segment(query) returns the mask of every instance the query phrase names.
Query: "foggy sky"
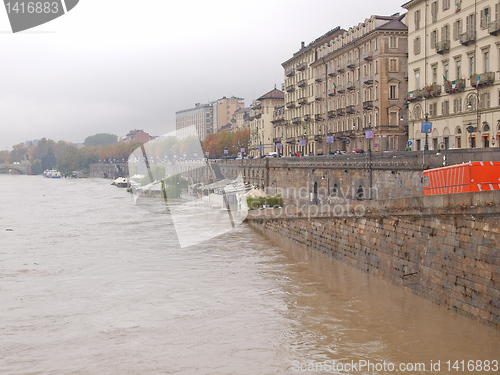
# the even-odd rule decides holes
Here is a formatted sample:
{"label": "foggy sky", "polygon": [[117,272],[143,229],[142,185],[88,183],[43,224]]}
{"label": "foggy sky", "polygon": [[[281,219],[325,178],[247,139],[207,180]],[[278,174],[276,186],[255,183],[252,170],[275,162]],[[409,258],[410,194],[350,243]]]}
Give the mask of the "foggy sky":
{"label": "foggy sky", "polygon": [[346,2],[327,0],[273,0],[233,1],[225,0],[177,2],[161,0],[81,0],[75,8],[58,19],[24,32],[12,34],[5,9],[0,8],[0,121],[1,127],[0,150],[9,149],[15,144],[44,137],[52,139],[81,143],[87,136],[103,132],[123,136],[131,129],[142,129],[153,135],[160,135],[175,129],[175,112],[192,107],[198,102],[205,102],[232,95],[244,98],[246,105],[285,81],[281,64],[300,48],[300,41],[308,43],[337,26],[347,29],[358,24],[373,14],[386,15],[404,11],[399,0],[388,0],[383,3],[366,0]]}

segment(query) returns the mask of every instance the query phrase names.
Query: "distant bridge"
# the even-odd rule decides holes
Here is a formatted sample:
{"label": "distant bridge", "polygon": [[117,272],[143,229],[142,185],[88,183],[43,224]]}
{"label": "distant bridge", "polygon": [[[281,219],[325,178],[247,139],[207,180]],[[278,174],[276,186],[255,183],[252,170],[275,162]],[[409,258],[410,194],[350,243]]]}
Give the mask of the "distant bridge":
{"label": "distant bridge", "polygon": [[30,174],[31,172],[31,163],[27,162],[22,162],[18,164],[0,164],[0,173],[6,173],[4,172],[11,173],[9,172],[14,171],[20,174]]}

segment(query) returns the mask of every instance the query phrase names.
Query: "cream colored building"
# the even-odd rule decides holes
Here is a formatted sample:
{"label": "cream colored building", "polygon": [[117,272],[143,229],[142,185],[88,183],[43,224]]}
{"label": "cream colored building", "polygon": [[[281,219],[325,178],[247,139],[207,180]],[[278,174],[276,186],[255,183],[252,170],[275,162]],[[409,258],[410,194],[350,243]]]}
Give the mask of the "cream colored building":
{"label": "cream colored building", "polygon": [[[314,136],[317,132],[319,125],[316,120],[314,114],[315,108],[315,78],[311,64],[316,61],[316,47],[328,43],[338,36],[343,34],[346,31],[337,27],[307,45],[303,42],[299,51],[295,52],[291,58],[282,63],[285,74],[285,79],[284,88],[285,92],[284,99],[286,108],[285,113],[286,126],[283,135],[279,141],[284,145],[283,154],[288,155],[300,151],[309,153],[315,151]],[[301,141],[306,140],[306,146],[299,146]]]}
{"label": "cream colored building", "polygon": [[[366,138],[366,130],[373,130],[374,137],[371,142],[372,151],[404,150],[407,143],[406,121],[400,119],[405,109],[407,89],[406,75],[407,63],[407,27],[404,22],[405,16],[398,13],[391,16],[373,16],[342,34],[315,47],[316,61],[311,64],[315,78],[314,127],[307,126],[308,151],[326,153],[336,150],[351,151],[358,149],[368,150],[369,142]],[[333,136],[333,143],[327,143],[327,135]]]}
{"label": "cream colored building", "polygon": [[250,126],[250,109],[249,107],[245,107],[239,109],[235,112],[233,117],[234,127],[233,127],[235,131],[241,130],[244,129],[248,129]]}
{"label": "cream colored building", "polygon": [[273,140],[274,131],[273,126],[273,114],[275,107],[283,106],[284,102],[284,92],[277,89],[273,89],[253,102],[250,107],[250,143],[248,155],[256,157],[261,157],[271,152],[275,151],[275,144]]}
{"label": "cream colored building", "polygon": [[176,112],[176,127],[177,137],[182,138],[191,135],[192,127],[195,127],[198,137],[202,140],[204,140],[208,134],[212,133],[213,121],[213,108],[211,103],[207,104],[201,104],[197,103],[194,108],[192,108]]}
{"label": "cream colored building", "polygon": [[432,133],[428,134],[428,149],[483,147],[499,146],[500,118],[500,36],[500,5],[498,0],[451,0],[430,1],[426,0],[413,0],[403,5],[407,10],[409,49],[408,76],[409,90],[408,98],[409,136],[414,150],[425,149],[425,136],[421,131],[421,123],[427,119],[432,125]]}

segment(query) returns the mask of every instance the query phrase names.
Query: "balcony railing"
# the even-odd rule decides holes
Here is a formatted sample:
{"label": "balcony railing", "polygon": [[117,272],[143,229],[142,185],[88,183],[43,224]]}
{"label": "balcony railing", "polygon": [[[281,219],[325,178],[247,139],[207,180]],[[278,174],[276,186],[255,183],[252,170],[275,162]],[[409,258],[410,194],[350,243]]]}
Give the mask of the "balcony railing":
{"label": "balcony railing", "polygon": [[348,105],[346,108],[346,112],[349,114],[354,114],[356,112],[355,107],[354,105]]}
{"label": "balcony railing", "polygon": [[273,138],[273,143],[277,144],[275,143],[279,143],[281,142],[281,138],[280,137],[277,137]]}
{"label": "balcony railing", "polygon": [[476,87],[476,85],[490,85],[494,83],[495,77],[495,72],[486,72],[484,73],[471,75],[470,78],[470,82],[472,87]]}
{"label": "balcony railing", "polygon": [[307,97],[302,97],[298,99],[298,104],[300,105],[307,104],[308,100],[307,101]]}
{"label": "balcony railing", "polygon": [[295,106],[296,106],[294,101],[289,101],[289,103],[288,101],[286,105],[287,107],[288,108],[295,108]]}
{"label": "balcony railing", "polygon": [[289,85],[288,87],[287,85],[286,91],[289,92],[293,92],[295,90],[294,85]]}
{"label": "balcony railing", "polygon": [[321,74],[316,74],[315,77],[315,81],[318,82],[322,82],[324,78],[323,77]]}
{"label": "balcony railing", "polygon": [[350,81],[348,82],[347,83],[347,90],[351,91],[355,89],[356,87],[354,81]]}
{"label": "balcony railing", "polygon": [[336,95],[336,89],[333,87],[328,89],[328,94],[329,96],[333,96]]}
{"label": "balcony railing", "polygon": [[305,79],[303,79],[299,81],[297,85],[299,86],[297,87],[305,87],[307,83],[307,80]]}
{"label": "balcony railing", "polygon": [[355,63],[352,61],[348,61],[347,64],[347,68],[350,69],[355,69]]}
{"label": "balcony railing", "polygon": [[289,137],[287,138],[286,139],[286,143],[290,144],[295,142],[295,138],[293,137]]}
{"label": "balcony railing", "polygon": [[448,40],[444,40],[436,43],[436,51],[439,55],[440,54],[448,53],[450,48],[450,41]]}
{"label": "balcony railing", "polygon": [[316,101],[322,101],[324,98],[320,95],[316,95],[315,98]]}
{"label": "balcony railing", "polygon": [[370,77],[366,77],[363,82],[364,82],[365,85],[371,86],[373,83],[373,79]]}
{"label": "balcony railing", "polygon": [[329,111],[328,112],[328,117],[331,118],[335,118],[337,114],[335,110],[331,110]]}
{"label": "balcony railing", "polygon": [[285,74],[286,74],[287,77],[290,77],[294,75],[295,74],[295,70],[293,69],[288,69]]}
{"label": "balcony railing", "polygon": [[371,101],[364,101],[363,104],[363,109],[368,110],[374,109],[373,108],[373,101],[369,100]]}
{"label": "balcony railing", "polygon": [[301,123],[301,119],[300,117],[296,117],[292,119],[292,124],[299,124]]}
{"label": "balcony railing", "polygon": [[415,89],[417,90],[410,91],[408,94],[407,100],[411,102],[419,100],[423,98],[424,96],[424,89]]}
{"label": "balcony railing", "polygon": [[373,59],[373,53],[367,53],[369,54],[365,54],[363,58],[364,58],[365,61],[372,61]]}
{"label": "balcony railing", "polygon": [[310,114],[306,114],[305,116],[304,114],[304,121],[308,122],[312,120],[312,116]]}
{"label": "balcony railing", "polygon": [[345,114],[345,108],[338,108],[336,111],[337,116],[344,116]]}
{"label": "balcony railing", "polygon": [[500,30],[500,20],[496,20],[491,22],[490,22],[488,26],[488,30],[489,34],[494,35],[496,36]]}
{"label": "balcony railing", "polygon": [[302,71],[306,69],[307,65],[307,63],[305,62],[301,62],[303,63],[298,64],[297,69],[298,71]]}
{"label": "balcony railing", "polygon": [[441,93],[441,85],[438,85],[434,83],[432,84],[427,86],[423,89],[424,91],[424,97],[429,98],[439,96]]}
{"label": "balcony railing", "polygon": [[460,34],[459,38],[462,45],[467,45],[471,42],[475,41],[476,37],[475,32],[474,30],[469,30],[465,32],[461,34]]}
{"label": "balcony railing", "polygon": [[255,118],[258,119],[262,117],[262,113],[261,112],[257,112],[256,114],[255,112]]}
{"label": "balcony railing", "polygon": [[454,81],[446,81],[444,85],[444,89],[446,93],[451,93],[460,92],[464,91],[465,87],[465,79],[458,79]]}
{"label": "balcony railing", "polygon": [[333,77],[335,77],[337,73],[334,71],[330,71],[328,74],[328,76]]}
{"label": "balcony railing", "polygon": [[344,89],[343,85],[338,85],[337,87],[337,91],[339,94],[343,94],[345,91],[345,87]]}
{"label": "balcony railing", "polygon": [[340,73],[344,73],[345,71],[345,69],[343,67],[339,66],[337,66],[337,72]]}
{"label": "balcony railing", "polygon": [[322,142],[323,138],[321,135],[315,135],[314,137],[314,141],[318,142]]}
{"label": "balcony railing", "polygon": [[324,119],[322,114],[316,114],[315,117],[315,121],[323,121]]}

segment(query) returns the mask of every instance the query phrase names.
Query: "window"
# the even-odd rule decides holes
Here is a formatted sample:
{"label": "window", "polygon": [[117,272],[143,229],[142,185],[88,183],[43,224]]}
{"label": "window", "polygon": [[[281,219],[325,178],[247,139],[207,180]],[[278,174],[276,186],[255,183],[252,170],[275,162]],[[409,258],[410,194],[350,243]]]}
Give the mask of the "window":
{"label": "window", "polygon": [[431,48],[435,48],[438,41],[438,34],[437,30],[433,30],[430,35],[430,46]]}
{"label": "window", "polygon": [[456,79],[460,79],[461,75],[461,59],[457,59],[456,62]]}
{"label": "window", "polygon": [[447,24],[443,26],[441,32],[442,33],[441,38],[442,41],[449,41],[450,39],[450,29],[448,24]]}
{"label": "window", "polygon": [[389,99],[397,99],[397,85],[395,84],[390,84],[389,89],[390,87],[389,95]]}
{"label": "window", "polygon": [[472,31],[472,33],[475,29],[475,13],[471,14],[466,18],[466,30],[468,31]]}
{"label": "window", "polygon": [[484,72],[489,72],[489,51],[484,51],[483,55],[484,67]]}
{"label": "window", "polygon": [[432,22],[436,22],[437,20],[438,6],[438,2],[436,1],[432,3],[431,4],[431,18]]}
{"label": "window", "polygon": [[484,93],[483,92],[480,96],[480,109],[485,109],[490,107],[490,93],[488,92]]}
{"label": "window", "polygon": [[463,31],[463,24],[461,19],[457,19],[453,24],[453,38],[454,40],[458,40]]}
{"label": "window", "polygon": [[418,55],[420,52],[420,45],[421,45],[420,41],[420,37],[416,37],[414,40],[414,55]]}
{"label": "window", "polygon": [[480,18],[480,27],[483,29],[487,28],[491,20],[491,11],[489,7],[487,7],[482,10],[481,9]]}
{"label": "window", "polygon": [[443,0],[443,5],[442,3],[443,9],[443,11],[448,10],[450,7],[450,0]]}
{"label": "window", "polygon": [[449,67],[448,63],[445,63],[443,67],[444,72],[444,76],[447,80],[449,77]]}
{"label": "window", "polygon": [[389,62],[389,72],[397,72],[398,70],[398,65],[397,67],[398,60],[396,59],[390,59]]}
{"label": "window", "polygon": [[462,110],[462,102],[460,98],[456,98],[458,99],[454,99],[453,105],[454,107],[454,113],[460,113]]}
{"label": "window", "polygon": [[420,88],[420,74],[419,70],[416,70],[414,71],[415,75],[415,88],[416,90]]}
{"label": "window", "polygon": [[432,71],[432,83],[437,83],[438,70],[437,65],[434,65],[431,67]]}
{"label": "window", "polygon": [[442,102],[442,114],[445,115],[449,115],[449,100],[448,102],[447,100]]}
{"label": "window", "polygon": [[429,115],[432,117],[437,116],[437,103],[430,103],[429,106]]}
{"label": "window", "polygon": [[398,112],[394,110],[391,110],[389,113],[389,125],[392,126],[397,126],[398,124],[398,118],[399,120]]}
{"label": "window", "polygon": [[475,64],[474,60],[474,56],[472,55],[471,55],[469,57],[469,75],[473,75],[475,71],[474,62]]}
{"label": "window", "polygon": [[416,10],[414,14],[415,31],[416,29],[417,31],[420,27],[420,21],[421,17],[420,10]]}
{"label": "window", "polygon": [[394,49],[397,48],[397,37],[395,36],[390,36],[390,48]]}

